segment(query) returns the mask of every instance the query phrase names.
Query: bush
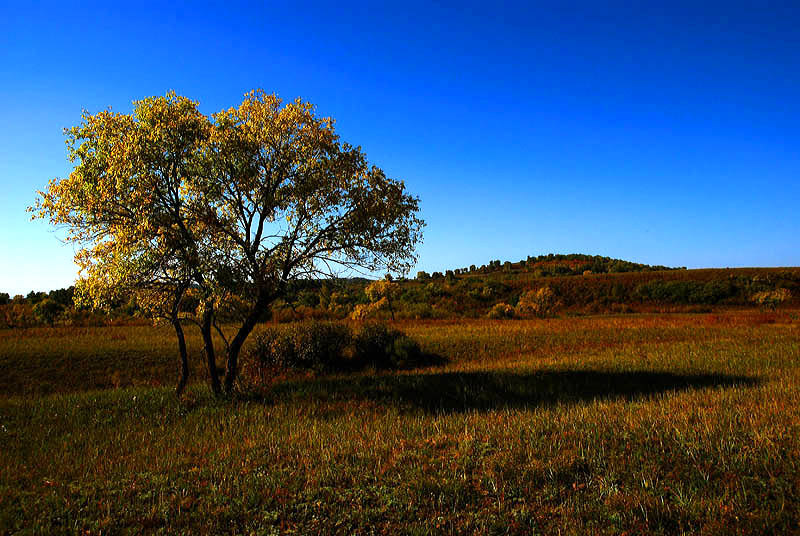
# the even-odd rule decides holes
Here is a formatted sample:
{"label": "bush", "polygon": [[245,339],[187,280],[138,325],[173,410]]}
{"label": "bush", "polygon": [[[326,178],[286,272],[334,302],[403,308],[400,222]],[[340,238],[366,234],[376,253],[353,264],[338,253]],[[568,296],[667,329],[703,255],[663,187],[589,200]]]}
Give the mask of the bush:
{"label": "bush", "polygon": [[384,304],[379,302],[375,304],[370,303],[368,304],[357,304],[350,315],[351,320],[358,320],[362,321],[376,315],[377,312],[381,309]]}
{"label": "bush", "polygon": [[252,349],[249,353],[252,358],[256,361],[258,366],[265,368],[273,367],[284,368],[288,368],[294,366],[297,361],[294,352],[294,347],[290,337],[287,335],[286,331],[275,327],[269,327],[255,338]]}
{"label": "bush", "polygon": [[37,322],[33,314],[31,306],[24,304],[13,302],[7,305],[0,306],[0,328],[26,328],[36,325]]}
{"label": "bush", "polygon": [[270,327],[257,336],[251,353],[259,368],[311,369],[319,372],[344,368],[345,350],[350,343],[351,335],[349,328],[345,325],[332,322],[323,322],[313,321],[294,324],[285,328]]}
{"label": "bush", "polygon": [[559,304],[555,294],[551,288],[546,286],[534,291],[534,289],[525,293],[519,299],[517,307],[517,313],[524,316],[531,315],[542,317],[550,316],[554,315],[558,308]]}
{"label": "bush", "polygon": [[403,318],[422,319],[426,319],[434,317],[434,312],[430,304],[426,303],[410,303],[404,305],[404,309],[400,312],[399,316]]}
{"label": "bush", "polygon": [[275,370],[311,370],[319,372],[345,371],[368,367],[379,369],[407,368],[422,364],[423,355],[418,344],[402,332],[377,323],[366,324],[354,334],[347,325],[333,322],[305,322],[287,326],[269,327],[257,336],[247,358],[248,376],[261,381]]}
{"label": "bush", "polygon": [[641,301],[653,301],[661,303],[693,304],[715,305],[736,295],[736,289],[730,281],[710,281],[706,282],[696,281],[653,281],[636,286],[635,294]]}
{"label": "bush", "polygon": [[377,369],[408,368],[421,362],[422,353],[417,343],[400,331],[377,323],[370,323],[363,326],[353,337],[354,359],[357,365],[363,367],[373,367]]}
{"label": "bush", "polygon": [[765,309],[775,310],[777,306],[786,301],[792,296],[789,290],[784,288],[779,288],[774,290],[759,292],[752,295],[751,300]]}
{"label": "bush", "polygon": [[500,302],[494,305],[489,312],[487,316],[492,319],[500,319],[513,318],[515,313],[514,308],[508,304]]}
{"label": "bush", "polygon": [[33,307],[33,314],[39,323],[52,325],[59,316],[63,313],[64,309],[63,305],[49,298],[46,298],[38,302]]}
{"label": "bush", "polygon": [[351,334],[349,328],[343,324],[327,322],[310,322],[293,325],[290,331],[297,361],[301,367],[317,370],[323,370],[340,368],[344,359],[344,350],[350,344]]}
{"label": "bush", "polygon": [[395,368],[410,368],[415,366],[421,364],[423,356],[420,348],[416,341],[404,334],[394,340],[390,362]]}

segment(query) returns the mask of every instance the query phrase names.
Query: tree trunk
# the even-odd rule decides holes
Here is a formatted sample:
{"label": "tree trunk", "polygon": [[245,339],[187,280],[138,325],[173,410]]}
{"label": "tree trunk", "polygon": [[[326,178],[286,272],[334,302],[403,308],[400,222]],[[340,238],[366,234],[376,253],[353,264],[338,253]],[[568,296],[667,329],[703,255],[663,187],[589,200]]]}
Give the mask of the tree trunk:
{"label": "tree trunk", "polygon": [[176,388],[176,395],[180,397],[188,382],[189,372],[187,349],[183,330],[178,318],[173,318],[172,322],[175,329],[178,340],[179,351],[181,362],[181,373],[179,382]]}
{"label": "tree trunk", "polygon": [[221,392],[221,386],[217,367],[214,344],[212,334],[213,310],[207,308],[203,314],[200,328],[203,341],[205,356],[211,384],[211,388],[214,395],[218,397]]}
{"label": "tree trunk", "polygon": [[227,394],[232,394],[238,370],[238,356],[245,341],[255,326],[259,318],[270,301],[269,297],[261,295],[257,299],[255,304],[232,340],[228,348],[226,370],[224,385]]}

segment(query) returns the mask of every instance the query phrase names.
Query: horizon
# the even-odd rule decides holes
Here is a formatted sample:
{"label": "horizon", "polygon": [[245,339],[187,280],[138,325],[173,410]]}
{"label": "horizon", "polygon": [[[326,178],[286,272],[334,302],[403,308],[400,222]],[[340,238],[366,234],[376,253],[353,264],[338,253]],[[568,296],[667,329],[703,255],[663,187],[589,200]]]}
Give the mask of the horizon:
{"label": "horizon", "polygon": [[[704,267],[688,268],[684,266],[670,266],[652,265],[645,263],[633,263],[642,264],[650,268],[663,268],[666,272],[680,271],[757,270],[775,270],[786,269],[791,270],[800,268],[800,266],[746,266]],[[366,274],[350,273],[352,274],[335,277],[326,277],[310,278],[306,281],[379,281],[385,277],[378,274]],[[450,267],[431,271],[419,270],[395,278],[394,281],[413,281],[418,280],[419,271],[427,273],[427,277],[433,277],[437,274],[443,278],[445,273],[451,271],[462,270],[469,267]],[[13,293],[0,288],[0,294],[6,293],[9,299],[20,297],[26,298],[30,293],[42,293],[46,294],[53,291],[65,290],[74,286],[74,282],[63,287],[43,289],[33,289]],[[501,259],[491,259],[482,264],[472,263],[477,267],[477,272],[462,272],[456,277],[479,277],[501,271],[500,269],[487,272],[481,272],[482,269],[486,269],[490,262],[499,260],[503,265],[507,260]],[[592,275],[609,276],[639,273],[635,272],[597,272]],[[576,276],[568,274],[564,275],[558,275],[540,276],[544,278],[571,278]],[[584,255],[579,253],[559,254],[554,252],[553,255]],[[516,264],[525,259],[507,261]],[[612,260],[627,261],[626,259],[609,258]]]}
{"label": "horizon", "polygon": [[[50,179],[70,173],[61,129],[78,123],[82,108],[94,113],[110,107],[128,113],[132,101],[173,91],[198,101],[204,114],[238,104],[245,92],[259,87],[289,100],[299,96],[315,104],[320,115],[334,117],[342,140],[363,147],[370,161],[421,198],[421,216],[427,222],[417,264],[408,275],[551,253],[600,255],[645,264],[696,268],[799,267],[800,200],[799,102],[794,93],[800,78],[800,7],[670,4],[670,8],[582,5],[576,8],[506,5],[502,11],[475,4],[451,9],[427,6],[334,9],[314,4],[302,18],[288,8],[229,3],[188,12],[174,6],[112,9],[97,3],[76,8],[46,2],[36,7],[6,8],[0,50],[3,112],[9,126],[0,136],[0,177],[6,190],[0,201],[0,291],[11,295],[69,287],[76,279],[73,251],[58,241],[59,234],[42,221],[31,222],[25,210]],[[131,28],[149,28],[147,43]]]}

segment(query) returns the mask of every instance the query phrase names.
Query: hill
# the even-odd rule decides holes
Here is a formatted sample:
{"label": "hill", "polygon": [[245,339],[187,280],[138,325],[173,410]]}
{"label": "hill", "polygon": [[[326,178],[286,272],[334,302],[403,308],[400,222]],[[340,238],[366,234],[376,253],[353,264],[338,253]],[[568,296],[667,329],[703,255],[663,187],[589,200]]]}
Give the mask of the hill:
{"label": "hill", "polygon": [[[596,273],[616,273],[676,270],[686,268],[671,268],[666,266],[641,264],[620,259],[582,254],[550,254],[534,257],[529,256],[525,259],[517,262],[494,260],[485,265],[477,266],[473,264],[467,268],[459,268],[445,271],[444,275],[484,275],[497,272],[516,273],[522,272],[531,273],[538,277],[542,277],[562,275],[581,275],[587,272]],[[435,272],[431,275],[421,270],[417,275],[417,279],[424,279],[442,277],[442,272]]]}
{"label": "hill", "polygon": [[[666,269],[611,259],[601,266],[616,267],[613,271],[597,273],[593,270],[582,270],[587,264],[575,264],[568,275],[542,275],[579,259],[559,259],[554,255],[550,261],[540,259],[531,265],[512,264],[510,268],[492,269],[488,266],[465,271],[450,271],[395,281],[396,288],[392,308],[396,318],[420,319],[433,318],[480,317],[486,315],[499,304],[517,307],[522,295],[544,288],[551,290],[558,310],[570,314],[587,314],[608,312],[665,311],[703,312],[722,307],[762,306],[769,307],[796,304],[800,295],[800,268],[674,269]],[[284,302],[279,302],[273,309],[273,319],[280,321],[305,318],[345,317],[359,306],[369,304],[365,291],[367,284],[363,282],[336,285],[326,282],[305,282]],[[388,307],[376,307],[371,316],[389,318]]]}
{"label": "hill", "polygon": [[[499,316],[515,316],[522,298],[544,289],[552,303],[546,313],[578,314],[621,313],[646,311],[669,312],[708,312],[714,309],[760,305],[766,307],[800,305],[800,268],[685,269],[654,266],[605,257],[575,254],[567,255],[550,254],[526,259],[515,263],[496,260],[484,265],[431,273],[419,272],[416,278],[391,281],[388,299],[373,295],[372,301],[365,290],[375,282],[364,278],[344,278],[332,280],[305,280],[295,282],[284,300],[280,300],[264,313],[263,319],[281,322],[305,319],[375,318],[416,319],[477,318],[487,316],[496,307]],[[27,327],[49,323],[72,325],[93,325],[134,322],[137,314],[135,305],[122,303],[108,315],[76,310],[72,305],[73,288],[13,297],[0,294],[0,327]],[[48,314],[43,302],[49,303],[55,313]]]}

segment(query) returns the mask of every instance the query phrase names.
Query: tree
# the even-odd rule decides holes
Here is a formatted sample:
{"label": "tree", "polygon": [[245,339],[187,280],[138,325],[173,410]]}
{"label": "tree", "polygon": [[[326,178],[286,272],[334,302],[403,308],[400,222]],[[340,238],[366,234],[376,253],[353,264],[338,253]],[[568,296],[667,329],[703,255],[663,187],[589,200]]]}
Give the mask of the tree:
{"label": "tree", "polygon": [[81,270],[76,292],[78,300],[101,307],[120,293],[134,293],[150,316],[166,318],[174,325],[185,367],[183,336],[179,314],[190,293],[196,295],[198,305],[191,315],[201,329],[212,388],[218,393],[214,342],[211,333],[219,309],[234,301],[240,317],[230,340],[217,328],[226,345],[225,391],[234,390],[241,347],[266,309],[285,295],[292,280],[335,276],[350,271],[388,270],[405,273],[411,266],[424,222],[417,217],[419,199],[408,194],[402,182],[388,178],[381,169],[369,164],[362,150],[339,140],[332,119],[316,117],[313,106],[299,99],[285,105],[277,96],[254,90],[238,106],[206,117],[198,111],[198,103],[172,93],[135,102],[133,114],[84,113],[82,124],[66,131],[71,160],[77,164],[68,178],[52,180],[31,209],[34,215],[68,228],[66,239],[81,246],[76,257]]}
{"label": "tree", "polygon": [[535,290],[529,290],[520,296],[517,307],[517,313],[523,316],[532,315],[540,317],[552,316],[557,311],[559,304],[556,295],[548,285]]}
{"label": "tree", "polygon": [[778,289],[764,291],[756,293],[751,296],[751,301],[759,305],[763,309],[776,310],[777,306],[791,298],[791,292],[785,288],[776,288]]}
{"label": "tree", "polygon": [[373,309],[378,309],[382,308],[384,304],[388,307],[393,322],[395,319],[392,303],[400,294],[400,288],[398,284],[393,282],[390,275],[388,274],[384,280],[376,280],[365,287],[365,293]]}
{"label": "tree", "polygon": [[49,298],[46,298],[38,302],[33,307],[33,315],[38,321],[45,324],[52,325],[58,317],[64,310],[64,306],[56,301]]}
{"label": "tree", "polygon": [[[154,97],[135,102],[132,114],[115,114],[109,110],[93,115],[83,112],[81,125],[66,130],[70,160],[76,164],[69,177],[51,181],[32,209],[35,215],[67,228],[66,240],[81,246],[76,255],[81,277],[76,286],[76,302],[95,308],[107,308],[131,296],[139,307],[154,319],[165,319],[175,327],[181,361],[181,375],[177,389],[179,394],[188,382],[189,367],[183,330],[179,317],[180,305],[192,285],[208,286],[204,276],[211,263],[210,245],[193,209],[195,198],[189,188],[189,178],[198,174],[205,164],[203,153],[212,125],[208,118],[199,113],[196,103],[170,93],[165,97]],[[203,331],[206,353],[213,362],[213,347],[207,346],[211,328]],[[213,390],[220,392],[215,366],[209,364]]]}

